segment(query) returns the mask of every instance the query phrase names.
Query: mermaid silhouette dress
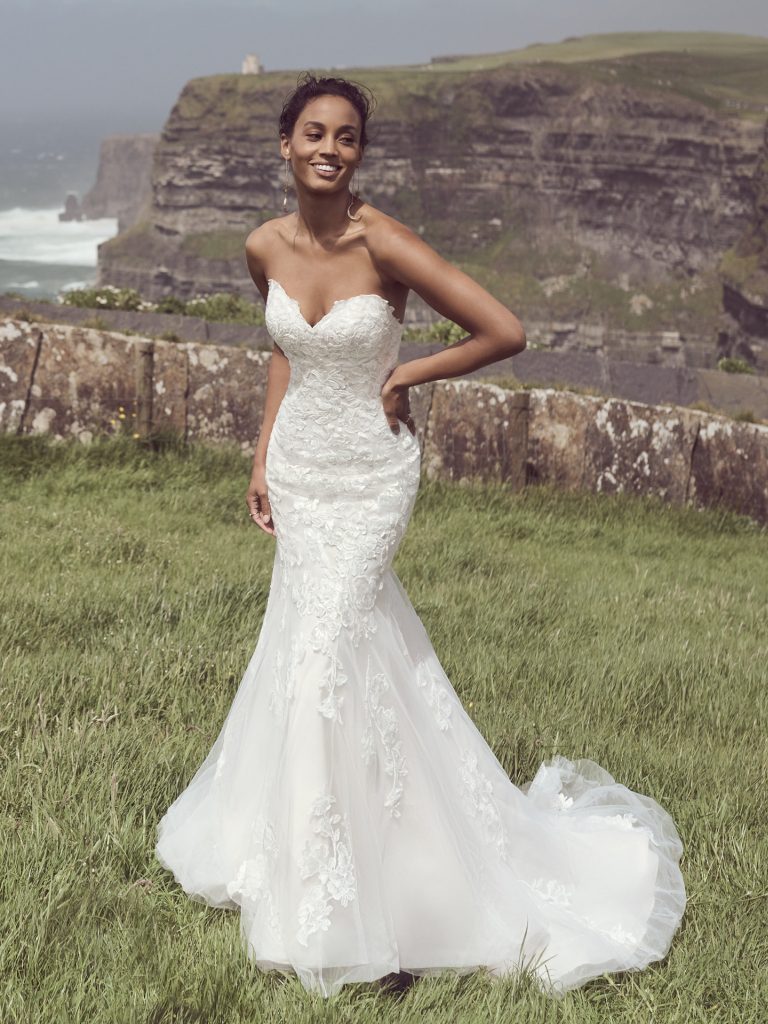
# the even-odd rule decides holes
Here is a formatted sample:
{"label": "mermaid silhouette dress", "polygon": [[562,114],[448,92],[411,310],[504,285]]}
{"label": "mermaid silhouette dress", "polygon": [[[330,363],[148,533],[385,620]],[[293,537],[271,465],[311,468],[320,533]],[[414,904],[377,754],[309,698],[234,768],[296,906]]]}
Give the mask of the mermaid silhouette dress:
{"label": "mermaid silhouette dress", "polygon": [[672,818],[654,799],[632,792],[592,761],[546,761],[524,789],[516,788],[465,710],[391,564],[408,522],[419,484],[420,446],[408,429],[392,434],[383,411],[379,390],[398,357],[402,328],[386,298],[366,293],[340,300],[313,326],[277,281],[269,280],[266,327],[290,360],[290,382],[272,428],[265,471],[277,534],[269,596],[258,640],[218,737],[197,772],[158,823],[156,855],[190,897],[212,906],[239,908],[243,946],[260,968],[297,975],[304,987],[330,997],[348,982],[370,981],[399,970],[419,974],[486,969],[494,976],[527,969],[547,994],[557,995],[607,971],[639,970],[665,956],[685,908],[685,889],[679,866],[682,846]]}

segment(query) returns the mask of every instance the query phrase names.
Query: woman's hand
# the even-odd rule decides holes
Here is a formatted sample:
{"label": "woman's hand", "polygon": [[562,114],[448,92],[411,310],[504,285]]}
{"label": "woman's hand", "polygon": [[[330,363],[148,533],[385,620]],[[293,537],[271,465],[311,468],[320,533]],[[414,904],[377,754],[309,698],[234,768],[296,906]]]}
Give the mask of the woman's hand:
{"label": "woman's hand", "polygon": [[395,367],[390,373],[381,389],[382,403],[387,420],[393,433],[399,434],[401,420],[405,423],[411,433],[415,435],[415,423],[410,411],[409,394],[409,387],[398,382],[397,372],[399,368]]}
{"label": "woman's hand", "polygon": [[274,522],[272,518],[266,483],[265,468],[262,464],[254,463],[251,479],[246,498],[251,520],[263,530],[271,535],[275,534]]}

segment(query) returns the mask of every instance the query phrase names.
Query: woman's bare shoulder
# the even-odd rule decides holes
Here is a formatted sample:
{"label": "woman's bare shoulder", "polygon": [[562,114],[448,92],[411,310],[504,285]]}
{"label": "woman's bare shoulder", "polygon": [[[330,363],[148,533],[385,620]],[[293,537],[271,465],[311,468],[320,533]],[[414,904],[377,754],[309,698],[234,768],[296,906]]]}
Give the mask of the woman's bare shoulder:
{"label": "woman's bare shoulder", "polygon": [[246,261],[251,278],[257,286],[266,300],[267,286],[267,279],[265,269],[275,250],[275,245],[278,241],[287,239],[286,222],[295,219],[295,215],[289,214],[264,221],[249,233],[245,241],[245,251]]}
{"label": "woman's bare shoulder", "polygon": [[245,243],[246,250],[256,257],[279,236],[283,234],[287,222],[293,215],[289,214],[265,220],[251,231],[246,238]]}
{"label": "woman's bare shoulder", "polygon": [[418,241],[419,235],[405,224],[394,217],[368,204],[366,207],[367,237],[372,247],[378,246],[386,246],[397,240],[401,242],[407,242],[411,238]]}

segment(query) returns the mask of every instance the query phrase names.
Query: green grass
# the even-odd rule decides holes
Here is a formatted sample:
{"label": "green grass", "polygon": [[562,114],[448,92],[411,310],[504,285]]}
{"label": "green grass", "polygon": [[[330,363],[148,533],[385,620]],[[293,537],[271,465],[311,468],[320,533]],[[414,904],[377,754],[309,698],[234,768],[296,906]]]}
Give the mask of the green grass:
{"label": "green grass", "polygon": [[329,1003],[305,993],[297,980],[259,974],[240,949],[237,915],[191,902],[152,857],[156,822],[205,756],[220,727],[256,641],[268,591],[274,542],[247,522],[244,499],[249,462],[233,448],[148,451],[121,437],[87,446],[5,436],[0,438],[2,782],[2,918],[0,922],[0,1019],[6,1024],[163,1024],[281,1022],[556,1022],[564,1024],[671,1022],[764,1022],[768,995],[768,913],[766,694],[768,582],[768,532],[731,513],[667,507],[656,500],[556,493],[543,486],[515,495],[498,486],[456,486],[425,482],[395,566],[469,712],[514,780],[521,784],[552,753],[594,758],[628,786],[655,797],[671,812],[682,834],[689,907],[668,959],[640,974],[599,979],[557,1001],[549,1001],[524,980],[491,980],[485,973],[420,980],[400,995],[374,984],[348,986]]}

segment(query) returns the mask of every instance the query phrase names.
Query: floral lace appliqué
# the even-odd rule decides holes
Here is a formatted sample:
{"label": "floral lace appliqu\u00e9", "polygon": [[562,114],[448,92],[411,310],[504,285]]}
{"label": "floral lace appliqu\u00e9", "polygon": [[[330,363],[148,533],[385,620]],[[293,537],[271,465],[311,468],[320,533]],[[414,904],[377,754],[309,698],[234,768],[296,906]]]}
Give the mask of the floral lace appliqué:
{"label": "floral lace appliqu\u00e9", "polygon": [[446,687],[434,675],[429,666],[424,663],[419,663],[417,670],[416,679],[427,704],[431,710],[440,729],[445,732],[451,725],[451,719],[452,707],[450,695]]}
{"label": "floral lace appliqu\u00e9", "polygon": [[279,851],[276,840],[274,826],[260,815],[254,823],[252,831],[252,856],[242,862],[234,880],[227,884],[227,891],[230,897],[240,902],[248,901],[252,904],[262,904],[265,912],[265,923],[273,937],[278,937],[280,932],[278,915],[272,895],[271,884]]}
{"label": "floral lace appliqu\u00e9", "polygon": [[309,936],[318,931],[326,931],[331,926],[330,916],[335,902],[345,907],[357,897],[357,886],[346,817],[334,810],[335,796],[325,795],[318,798],[313,805],[312,812],[314,838],[307,840],[302,853],[299,866],[301,879],[312,879],[313,883],[299,905],[297,939],[304,946],[308,945]]}
{"label": "floral lace appliqu\u00e9", "polygon": [[620,924],[616,924],[608,927],[587,916],[581,919],[591,928],[595,931],[607,936],[616,942],[625,945],[637,945],[640,940],[636,934],[627,930]]}
{"label": "floral lace appliqu\u00e9", "polygon": [[382,705],[381,699],[383,694],[391,688],[383,673],[371,674],[369,670],[366,677],[364,707],[367,717],[367,724],[362,736],[363,760],[368,764],[375,755],[374,730],[378,735],[383,752],[383,769],[393,782],[384,803],[393,817],[399,817],[401,813],[400,804],[403,792],[403,777],[409,773],[403,751],[395,709]]}
{"label": "floral lace appliqu\u00e9", "polygon": [[477,756],[473,751],[463,751],[459,771],[459,776],[464,807],[470,815],[478,821],[485,841],[495,847],[504,860],[508,857],[508,839],[498,807],[495,801],[492,780],[479,768]]}
{"label": "floral lace appliqu\u00e9", "polygon": [[295,636],[288,646],[287,657],[281,646],[278,650],[275,662],[275,673],[272,690],[269,700],[269,708],[276,717],[284,718],[295,695],[296,673],[298,663],[301,657],[301,645]]}
{"label": "floral lace appliqu\u00e9", "polygon": [[543,899],[547,901],[563,907],[569,907],[571,903],[571,898],[573,894],[573,887],[569,886],[554,879],[536,878],[529,886]]}

